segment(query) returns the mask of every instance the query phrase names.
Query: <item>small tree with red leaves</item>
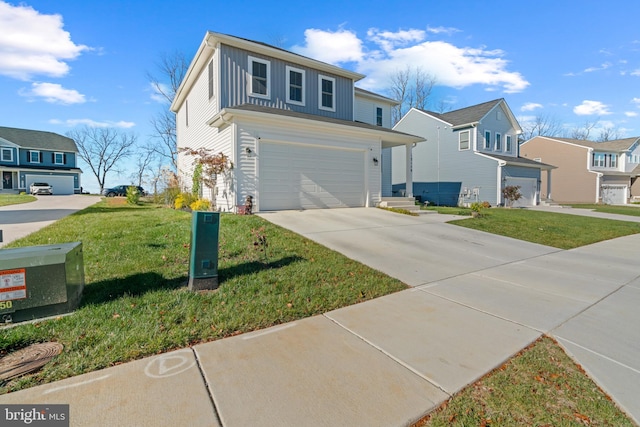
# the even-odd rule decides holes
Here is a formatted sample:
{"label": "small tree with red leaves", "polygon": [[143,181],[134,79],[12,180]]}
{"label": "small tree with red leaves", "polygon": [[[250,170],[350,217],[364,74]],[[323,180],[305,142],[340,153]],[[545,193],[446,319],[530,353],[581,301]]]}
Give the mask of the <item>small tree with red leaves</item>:
{"label": "small tree with red leaves", "polygon": [[216,154],[205,148],[193,149],[189,148],[180,149],[181,152],[195,157],[194,164],[201,166],[202,172],[201,178],[204,185],[212,189],[214,192],[211,202],[211,206],[212,210],[215,210],[216,204],[216,187],[218,179],[218,175],[224,175],[233,169],[233,163],[229,161],[229,157],[221,152]]}

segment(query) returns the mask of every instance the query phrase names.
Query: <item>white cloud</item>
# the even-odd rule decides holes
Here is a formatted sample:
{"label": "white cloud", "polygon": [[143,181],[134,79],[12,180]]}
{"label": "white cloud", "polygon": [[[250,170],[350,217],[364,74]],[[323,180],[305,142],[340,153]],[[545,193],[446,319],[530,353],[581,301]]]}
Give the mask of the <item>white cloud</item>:
{"label": "white cloud", "polygon": [[624,112],[625,116],[630,117],[637,117],[638,115],[638,113],[637,112],[629,111],[628,112]]}
{"label": "white cloud", "polygon": [[46,75],[56,77],[64,76],[69,72],[69,66],[65,61],[74,59],[89,47],[82,45],[78,45],[71,41],[70,34],[63,30],[63,21],[61,15],[44,15],[26,5],[14,6],[0,0],[0,57],[0,74],[19,79],[27,80],[34,75]]}
{"label": "white cloud", "polygon": [[122,128],[126,129],[131,128],[135,126],[135,122],[120,121],[116,122],[110,121],[97,121],[90,119],[71,119],[63,120],[53,119],[48,122],[52,124],[62,125],[70,127],[73,127],[82,125],[92,127],[104,128],[111,127]]}
{"label": "white cloud", "polygon": [[409,67],[419,68],[435,78],[438,85],[460,88],[476,84],[485,85],[487,90],[502,90],[507,93],[522,92],[530,84],[520,73],[507,70],[509,62],[504,59],[504,52],[499,49],[490,50],[483,47],[459,47],[443,41],[425,41],[426,31],[413,29],[394,31],[384,31],[373,28],[368,31],[366,40],[360,39],[354,32],[342,29],[333,32],[314,29],[305,30],[305,45],[291,48],[294,52],[337,65],[346,62],[355,62],[356,71],[368,76],[359,85],[364,88],[378,90],[388,86],[391,76],[399,70]]}
{"label": "white cloud", "polygon": [[150,96],[153,101],[164,104],[168,103],[167,98],[160,93],[159,89],[165,93],[170,93],[170,89],[168,85],[162,83],[158,83],[160,89],[154,83],[149,83],[151,95]]}
{"label": "white cloud", "polygon": [[640,76],[640,69],[637,69],[633,71],[630,73],[632,76]]}
{"label": "white cloud", "polygon": [[427,28],[427,32],[434,34],[445,34],[450,35],[458,32],[462,31],[458,29],[453,27],[432,27],[428,26]]}
{"label": "white cloud", "polygon": [[640,106],[640,98],[634,97],[631,101],[631,103],[635,104],[639,106]]}
{"label": "white cloud", "polygon": [[573,112],[577,115],[604,115],[613,114],[608,110],[609,106],[598,101],[585,100],[579,105],[574,107]]}
{"label": "white cloud", "polygon": [[601,66],[597,67],[590,67],[584,70],[586,73],[604,70],[610,68],[612,64],[608,62],[601,64]]}
{"label": "white cloud", "polygon": [[80,104],[86,102],[84,95],[75,90],[63,88],[60,84],[48,83],[40,83],[34,82],[30,91],[19,91],[20,95],[31,97],[39,97],[44,98],[45,102],[54,103],[69,105],[72,104]]}
{"label": "white cloud", "polygon": [[305,46],[295,46],[291,49],[299,54],[332,64],[362,60],[363,56],[363,52],[362,41],[351,31],[340,29],[334,32],[315,29],[307,29],[305,32]]}
{"label": "white cloud", "polygon": [[534,110],[539,108],[543,108],[543,106],[542,104],[529,102],[529,103],[524,104],[521,108],[521,111],[534,111]]}

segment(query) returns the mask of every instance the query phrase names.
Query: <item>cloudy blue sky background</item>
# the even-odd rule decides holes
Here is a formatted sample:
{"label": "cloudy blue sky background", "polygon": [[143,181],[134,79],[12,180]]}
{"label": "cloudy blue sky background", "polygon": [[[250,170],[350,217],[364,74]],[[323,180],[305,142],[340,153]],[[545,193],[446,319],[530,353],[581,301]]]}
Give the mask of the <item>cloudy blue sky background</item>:
{"label": "cloudy blue sky background", "polygon": [[[163,106],[145,74],[157,71],[156,64],[163,53],[181,52],[191,59],[208,29],[268,43],[368,75],[358,86],[388,95],[390,75],[409,64],[435,76],[437,83],[431,101],[455,109],[503,97],[523,125],[538,114],[556,118],[568,130],[598,121],[598,128],[615,127],[622,137],[640,136],[640,29],[637,20],[640,15],[640,2],[583,0],[497,1],[341,1],[295,2],[275,0],[263,3],[252,1],[131,1],[27,0],[22,2],[0,0],[0,126],[45,130],[64,134],[78,125],[109,126],[136,133],[142,144],[151,136],[150,118]],[[130,182],[129,172],[107,178],[107,186]],[[83,181],[84,187],[96,192],[97,184],[86,166]]]}

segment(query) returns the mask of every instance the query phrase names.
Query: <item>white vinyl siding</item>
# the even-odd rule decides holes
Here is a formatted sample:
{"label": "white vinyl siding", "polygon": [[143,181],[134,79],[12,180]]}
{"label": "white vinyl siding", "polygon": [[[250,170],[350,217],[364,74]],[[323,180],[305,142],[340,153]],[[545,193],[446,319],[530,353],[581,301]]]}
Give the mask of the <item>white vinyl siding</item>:
{"label": "white vinyl siding", "polygon": [[248,91],[250,96],[266,99],[270,99],[270,62],[266,60],[248,56],[248,67],[249,77],[248,81],[249,87]]}
{"label": "white vinyl siding", "polygon": [[306,75],[305,70],[300,69],[288,66],[286,66],[286,81],[287,99],[287,103],[303,106],[305,105]]}
{"label": "white vinyl siding", "polygon": [[333,78],[321,75],[319,75],[318,78],[319,104],[319,108],[323,110],[335,112],[335,92],[336,80]]}

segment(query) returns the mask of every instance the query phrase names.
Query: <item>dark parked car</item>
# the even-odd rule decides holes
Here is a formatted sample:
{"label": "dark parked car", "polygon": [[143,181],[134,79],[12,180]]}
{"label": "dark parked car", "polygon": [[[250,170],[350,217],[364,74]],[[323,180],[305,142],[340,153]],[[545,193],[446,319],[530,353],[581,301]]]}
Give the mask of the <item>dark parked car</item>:
{"label": "dark parked car", "polygon": [[[103,189],[102,195],[107,197],[122,196],[126,196],[127,190],[132,185],[121,185],[111,188]],[[140,186],[135,186],[138,190],[138,191],[141,196],[145,196],[146,194],[145,190]]]}
{"label": "dark parked car", "polygon": [[45,194],[52,195],[53,193],[53,187],[48,184],[48,183],[39,182],[35,182],[30,185],[30,194],[34,195],[41,194]]}

